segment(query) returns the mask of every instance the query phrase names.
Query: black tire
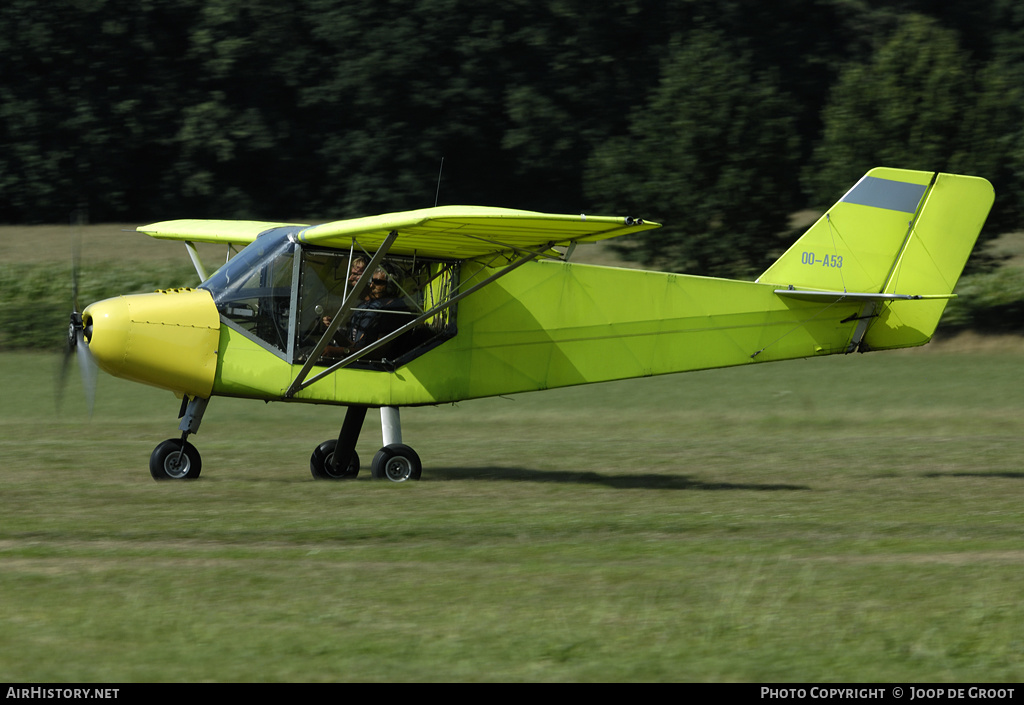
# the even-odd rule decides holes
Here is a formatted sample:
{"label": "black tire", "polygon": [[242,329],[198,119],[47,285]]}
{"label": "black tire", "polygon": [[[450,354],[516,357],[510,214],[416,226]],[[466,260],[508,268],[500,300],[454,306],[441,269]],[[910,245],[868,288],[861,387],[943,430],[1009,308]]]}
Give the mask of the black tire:
{"label": "black tire", "polygon": [[422,472],[422,465],[420,459],[414,450],[404,444],[391,444],[379,450],[373,459],[371,471],[374,479],[386,479],[392,482],[403,482],[411,480],[419,480]]}
{"label": "black tire", "polygon": [[151,475],[156,481],[171,480],[191,480],[199,477],[201,470],[201,458],[199,452],[191,443],[184,441],[184,447],[182,451],[183,440],[178,439],[170,439],[161,443],[154,449],[150,459],[150,469]]}
{"label": "black tire", "polygon": [[312,476],[316,479],[339,480],[356,478],[359,472],[360,462],[358,455],[354,450],[348,467],[339,471],[332,466],[333,457],[338,440],[334,439],[321,443],[313,452],[310,459],[310,468]]}

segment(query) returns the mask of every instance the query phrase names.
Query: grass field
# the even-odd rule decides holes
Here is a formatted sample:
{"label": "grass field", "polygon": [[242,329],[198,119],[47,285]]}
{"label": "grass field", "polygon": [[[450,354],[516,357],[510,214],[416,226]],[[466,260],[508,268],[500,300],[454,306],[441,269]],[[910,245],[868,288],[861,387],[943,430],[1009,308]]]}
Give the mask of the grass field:
{"label": "grass field", "polygon": [[[176,435],[178,401],[170,394],[102,376],[91,421],[73,385],[57,417],[51,393],[56,356],[2,353],[0,576],[0,681],[131,681],[1020,681],[1024,676],[1023,504],[1024,372],[1020,346],[1001,348],[937,347],[711,371],[404,411],[404,437],[425,459],[420,483],[318,482],[309,477],[308,458],[315,444],[338,433],[341,409],[215,399],[195,440],[204,457],[203,477],[192,483],[154,483],[147,472],[148,454],[159,441]],[[379,421],[371,413],[358,449],[366,467],[379,443]]]}
{"label": "grass field", "polygon": [[[1024,414],[1024,346],[1019,338],[965,337],[913,351],[830,358],[688,374],[403,411],[403,436],[424,458],[424,480],[402,486],[361,478],[345,483],[315,482],[307,469],[314,445],[338,434],[342,409],[215,399],[195,440],[204,457],[203,476],[195,483],[154,483],[146,468],[157,442],[176,435],[178,402],[171,394],[102,376],[91,420],[73,382],[56,416],[52,389],[59,358],[41,353],[0,353],[0,507],[0,680],[11,682],[288,681],[1019,681],[1024,678],[1022,505]],[[0,262],[12,265],[9,283],[26,288],[4,319],[38,326],[44,303],[57,331],[66,322],[68,263],[53,254],[71,251],[68,227],[0,227]],[[148,286],[149,276],[191,276],[182,246],[99,225],[84,228],[83,300],[98,286]],[[359,446],[365,469],[380,443],[379,421],[371,412]],[[578,260],[615,264],[608,250],[580,248]],[[1021,255],[1019,238],[1000,242],[1009,258]],[[223,248],[205,249],[210,264],[223,257]]]}

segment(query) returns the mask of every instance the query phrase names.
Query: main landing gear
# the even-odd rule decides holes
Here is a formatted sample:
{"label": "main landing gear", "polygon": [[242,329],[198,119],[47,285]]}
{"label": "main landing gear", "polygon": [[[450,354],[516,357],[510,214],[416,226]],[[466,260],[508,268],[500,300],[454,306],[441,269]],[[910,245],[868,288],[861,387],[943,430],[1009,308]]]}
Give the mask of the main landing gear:
{"label": "main landing gear", "polygon": [[[355,447],[367,411],[366,407],[349,407],[338,440],[331,439],[320,444],[314,451],[310,459],[310,468],[312,476],[317,479],[351,479],[357,477],[359,470],[359,460]],[[420,479],[422,471],[421,461],[415,451],[402,443],[399,411],[398,407],[381,407],[383,446],[374,456],[371,466],[371,476],[376,479],[386,479],[393,482],[401,482]]]}
{"label": "main landing gear", "polygon": [[[186,439],[197,432],[209,400],[185,396],[182,402],[179,429],[182,433],[180,438],[166,440],[155,448],[150,459],[150,473],[155,480],[185,480],[199,478],[202,465],[199,451]],[[315,479],[340,480],[357,478],[360,468],[360,460],[355,448],[367,411],[367,407],[349,407],[338,438],[325,441],[315,448],[310,459],[311,474]],[[371,464],[371,477],[397,482],[420,479],[422,471],[421,461],[415,451],[402,443],[399,408],[395,407],[381,407],[383,446],[375,455]]]}

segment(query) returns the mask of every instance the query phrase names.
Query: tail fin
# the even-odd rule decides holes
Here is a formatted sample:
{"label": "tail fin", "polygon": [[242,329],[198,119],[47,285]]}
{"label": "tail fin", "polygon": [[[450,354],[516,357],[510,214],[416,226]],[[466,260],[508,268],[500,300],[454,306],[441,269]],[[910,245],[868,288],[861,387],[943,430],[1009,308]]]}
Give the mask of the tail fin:
{"label": "tail fin", "polygon": [[995,194],[989,181],[976,177],[883,168],[876,168],[867,173],[841,200],[830,208],[785,254],[758,278],[757,282],[773,284],[798,292],[816,292],[822,295],[857,294],[866,301],[865,322],[856,342],[861,350],[905,347],[922,344],[930,340],[992,205]]}

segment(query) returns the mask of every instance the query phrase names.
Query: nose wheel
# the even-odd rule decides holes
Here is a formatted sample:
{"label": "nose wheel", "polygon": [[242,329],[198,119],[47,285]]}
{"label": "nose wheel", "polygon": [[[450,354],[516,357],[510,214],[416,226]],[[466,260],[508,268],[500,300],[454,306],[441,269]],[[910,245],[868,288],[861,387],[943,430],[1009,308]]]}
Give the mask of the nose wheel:
{"label": "nose wheel", "polygon": [[195,479],[199,477],[201,470],[201,457],[194,445],[181,439],[169,439],[158,445],[153,452],[150,459],[150,469],[151,475],[156,481],[169,480],[180,480]]}
{"label": "nose wheel", "polygon": [[202,466],[200,454],[193,444],[187,441],[188,436],[197,432],[209,400],[197,397],[183,396],[180,414],[181,421],[179,428],[182,432],[181,438],[165,440],[154,449],[150,459],[150,474],[156,481],[171,480],[187,480],[199,478]]}

